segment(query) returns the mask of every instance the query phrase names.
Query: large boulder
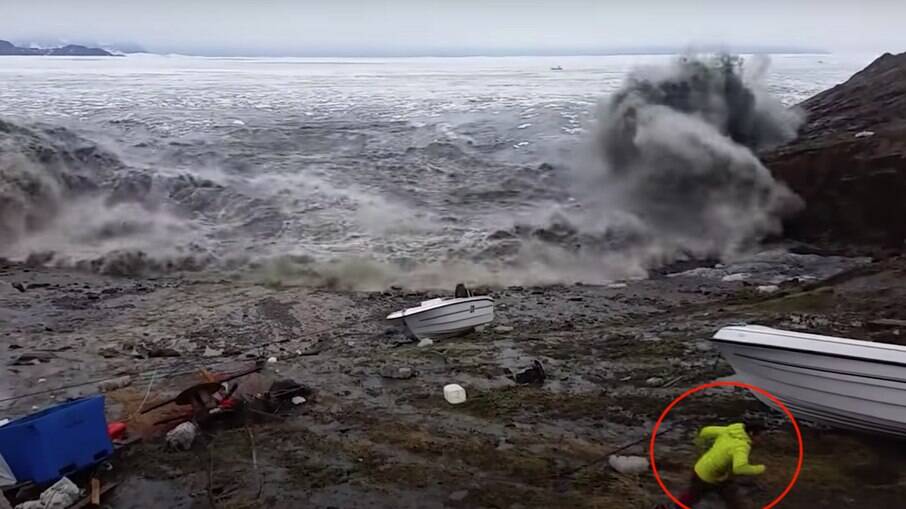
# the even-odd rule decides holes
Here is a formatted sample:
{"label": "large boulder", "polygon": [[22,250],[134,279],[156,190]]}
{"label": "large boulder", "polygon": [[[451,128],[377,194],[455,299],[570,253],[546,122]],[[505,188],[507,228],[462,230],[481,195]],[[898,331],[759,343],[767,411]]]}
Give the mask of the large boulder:
{"label": "large boulder", "polygon": [[891,247],[902,251],[906,237],[906,53],[897,55],[885,54],[844,83],[810,98],[800,105],[807,114],[807,121],[795,141],[763,155],[763,160],[776,177],[784,181],[806,201],[806,208],[785,223],[785,233],[791,238],[825,246]]}

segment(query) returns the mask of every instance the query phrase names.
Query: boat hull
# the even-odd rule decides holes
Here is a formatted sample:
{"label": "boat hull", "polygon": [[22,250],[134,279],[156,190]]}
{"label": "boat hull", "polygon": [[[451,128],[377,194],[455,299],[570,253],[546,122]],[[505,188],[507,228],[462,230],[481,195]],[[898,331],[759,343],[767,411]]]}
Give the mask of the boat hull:
{"label": "boat hull", "polygon": [[[732,365],[740,381],[762,388],[786,405],[797,418],[848,429],[906,437],[906,347],[791,332],[763,327],[748,326],[722,328],[712,340],[726,360]],[[759,399],[773,407],[771,402],[756,392]]]}
{"label": "boat hull", "polygon": [[407,309],[390,315],[387,320],[402,323],[411,334],[418,338],[439,338],[455,336],[468,332],[479,326],[488,324],[494,320],[494,303],[491,297],[471,297],[470,298],[450,299],[439,301],[432,301],[431,305]]}

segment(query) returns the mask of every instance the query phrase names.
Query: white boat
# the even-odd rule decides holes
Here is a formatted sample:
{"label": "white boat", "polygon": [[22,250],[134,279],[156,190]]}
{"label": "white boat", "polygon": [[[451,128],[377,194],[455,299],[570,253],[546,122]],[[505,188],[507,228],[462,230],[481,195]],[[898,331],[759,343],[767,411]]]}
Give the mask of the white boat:
{"label": "white boat", "polygon": [[[785,404],[796,417],[833,426],[889,435],[906,436],[906,347],[895,345],[788,331],[759,326],[730,326],[717,331],[712,340],[726,360],[734,367],[740,381],[762,388]],[[767,398],[754,394],[765,403],[774,406]]]}
{"label": "white boat", "polygon": [[387,320],[402,323],[409,332],[417,338],[439,338],[455,336],[470,331],[476,327],[490,323],[494,318],[494,302],[492,298],[487,296],[470,296],[453,298],[438,298],[421,302],[419,306],[409,308],[392,313],[387,316]]}

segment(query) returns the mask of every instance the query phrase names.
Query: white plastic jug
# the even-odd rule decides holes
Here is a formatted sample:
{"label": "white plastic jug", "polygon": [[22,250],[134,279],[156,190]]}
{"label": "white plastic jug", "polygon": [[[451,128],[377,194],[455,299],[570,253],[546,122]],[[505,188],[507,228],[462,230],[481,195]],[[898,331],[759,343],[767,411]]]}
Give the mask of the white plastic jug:
{"label": "white plastic jug", "polygon": [[447,402],[454,405],[464,403],[467,398],[465,389],[461,386],[457,384],[449,384],[444,387],[444,396]]}

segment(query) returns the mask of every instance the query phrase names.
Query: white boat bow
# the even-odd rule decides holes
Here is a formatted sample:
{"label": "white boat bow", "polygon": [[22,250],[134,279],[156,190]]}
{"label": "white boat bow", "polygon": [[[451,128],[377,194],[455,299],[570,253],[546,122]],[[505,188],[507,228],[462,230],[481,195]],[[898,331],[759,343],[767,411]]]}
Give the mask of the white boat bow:
{"label": "white boat bow", "polygon": [[[718,331],[711,340],[736,372],[740,381],[762,388],[783,402],[797,418],[863,431],[901,436],[906,436],[906,347],[895,345],[781,330],[760,326],[730,326]],[[770,401],[756,393],[756,397],[773,406]]]}

